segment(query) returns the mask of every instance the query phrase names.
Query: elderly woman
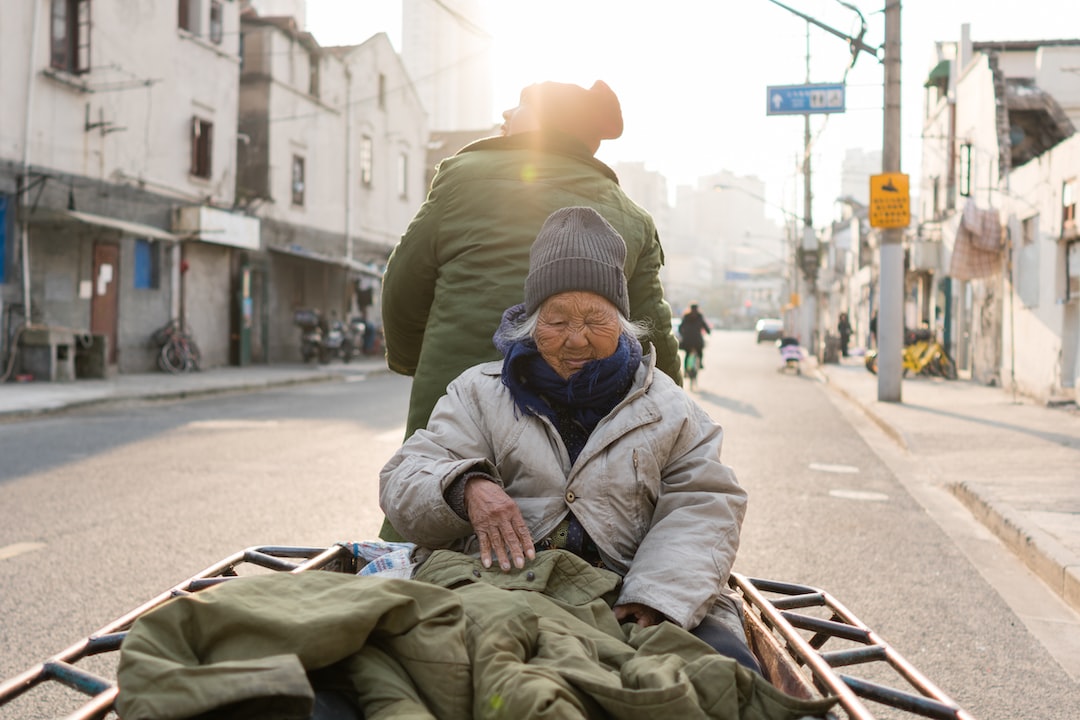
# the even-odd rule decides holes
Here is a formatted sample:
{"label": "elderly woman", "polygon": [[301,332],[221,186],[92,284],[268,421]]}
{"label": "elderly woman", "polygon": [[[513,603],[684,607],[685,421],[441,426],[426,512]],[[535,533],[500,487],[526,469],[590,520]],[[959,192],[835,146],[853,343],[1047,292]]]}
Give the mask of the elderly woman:
{"label": "elderly woman", "polygon": [[681,388],[654,367],[654,353],[644,353],[638,338],[648,330],[628,321],[628,292],[624,273],[625,245],[618,233],[592,208],[573,207],[557,210],[546,220],[531,249],[524,304],[507,309],[494,339],[505,359],[469,368],[450,384],[425,427],[409,438],[381,472],[380,503],[389,520],[407,539],[425,548],[448,548],[478,555],[486,568],[496,559],[503,571],[524,567],[539,549],[564,549],[624,577],[614,611],[617,620],[645,626],[672,621],[747,666],[758,669],[746,645],[737,605],[724,591],[737,548],[747,499],[732,470],[720,461],[722,430]]}

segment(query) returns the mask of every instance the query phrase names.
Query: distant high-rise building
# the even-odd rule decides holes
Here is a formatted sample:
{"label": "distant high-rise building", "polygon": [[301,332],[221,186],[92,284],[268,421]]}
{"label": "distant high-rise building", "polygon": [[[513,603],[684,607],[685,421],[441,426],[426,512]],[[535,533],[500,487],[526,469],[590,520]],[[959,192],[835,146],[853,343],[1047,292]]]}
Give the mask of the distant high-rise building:
{"label": "distant high-rise building", "polygon": [[881,150],[867,151],[860,149],[848,149],[845,153],[841,171],[841,197],[852,199],[864,206],[869,206],[869,180],[871,175],[882,173],[882,154]]}
{"label": "distant high-rise building", "polygon": [[487,27],[484,3],[480,0],[403,0],[402,37],[401,57],[428,114],[428,127],[436,131],[457,131],[491,127],[495,122],[492,107],[493,102],[492,39]]}

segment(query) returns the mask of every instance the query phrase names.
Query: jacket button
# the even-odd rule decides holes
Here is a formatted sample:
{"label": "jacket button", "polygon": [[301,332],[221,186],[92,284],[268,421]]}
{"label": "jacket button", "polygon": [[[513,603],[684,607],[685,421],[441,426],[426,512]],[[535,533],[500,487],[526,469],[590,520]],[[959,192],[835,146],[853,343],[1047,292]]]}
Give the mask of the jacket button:
{"label": "jacket button", "polygon": [[576,498],[575,494],[571,491],[568,491],[565,496],[565,498],[568,503],[572,503],[574,502]]}
{"label": "jacket button", "polygon": [[526,575],[527,581],[531,581],[535,580],[535,574],[533,571],[529,571]]}
{"label": "jacket button", "polygon": [[473,569],[471,574],[475,577],[480,578],[481,576],[481,571],[478,569]]}

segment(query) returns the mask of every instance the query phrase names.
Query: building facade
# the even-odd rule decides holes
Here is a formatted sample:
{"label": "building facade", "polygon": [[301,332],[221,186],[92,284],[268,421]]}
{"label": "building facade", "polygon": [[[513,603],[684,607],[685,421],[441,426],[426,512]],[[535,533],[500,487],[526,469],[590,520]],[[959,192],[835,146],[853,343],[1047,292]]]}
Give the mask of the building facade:
{"label": "building facade", "polygon": [[299,329],[292,324],[296,310],[316,309],[328,319],[359,316],[369,323],[378,323],[378,280],[384,262],[425,195],[426,119],[407,73],[385,34],[380,33],[355,46],[324,48],[290,16],[264,17],[250,10],[242,15],[244,42],[240,93],[237,200],[260,220],[260,252],[247,258],[251,272],[273,291],[265,296],[263,312],[256,316],[270,339],[267,356],[272,363],[299,359]]}
{"label": "building facade", "polygon": [[380,268],[425,195],[426,116],[398,55],[383,34],[346,48],[323,48],[290,17],[262,17],[246,1],[190,0],[177,4],[104,0],[36,0],[11,7],[0,33],[0,90],[8,101],[0,110],[0,378],[55,380],[155,370],[159,347],[154,334],[169,322],[182,322],[200,345],[203,366],[299,360],[299,331],[292,322],[295,309],[312,306],[341,315],[360,313],[377,324]]}
{"label": "building facade", "polygon": [[[1051,171],[1052,158],[1070,158],[1068,149],[1055,149],[1075,133],[1080,90],[1069,68],[1080,62],[1080,41],[974,42],[966,25],[958,42],[938,43],[928,77],[917,227],[908,249],[906,324],[933,328],[962,369],[978,382],[1016,386],[1042,399],[1072,387],[1074,371],[1067,368],[1068,338],[1076,336],[1063,309],[1061,317],[1039,317],[1046,312],[1015,312],[1019,301],[1036,299],[1029,283],[1042,272],[1059,278],[1057,285],[1067,285],[1067,247],[1033,257],[1047,234],[1061,243],[1067,232],[1061,219],[1068,200],[1070,181],[1080,170],[1057,163]],[[1059,376],[1050,383],[1044,362],[1017,360],[1026,353],[1014,338],[1042,334],[1035,326],[1022,329],[1022,323],[1038,324],[1050,318]],[[1039,190],[1027,185],[1021,201],[1016,182],[1030,183],[1033,175],[1045,181]],[[1019,249],[1028,255],[1017,257],[1017,239],[1029,235]],[[1031,347],[1047,350],[1046,338]],[[1050,267],[1034,269],[1045,261]]]}
{"label": "building facade", "polygon": [[[99,355],[107,371],[136,372],[153,369],[158,349],[151,339],[156,329],[192,308],[190,320],[208,364],[224,364],[229,350],[229,315],[201,294],[185,303],[183,284],[197,257],[220,252],[174,230],[175,212],[181,207],[233,208],[235,181],[235,147],[239,28],[237,3],[195,0],[181,5],[137,4],[80,0],[37,0],[8,7],[0,43],[4,105],[0,112],[4,138],[0,150],[0,192],[4,200],[4,269],[0,277],[4,358],[13,373],[41,379],[73,379],[75,361],[86,349]],[[183,247],[192,247],[192,258],[185,264]],[[199,278],[209,286],[222,279]]]}

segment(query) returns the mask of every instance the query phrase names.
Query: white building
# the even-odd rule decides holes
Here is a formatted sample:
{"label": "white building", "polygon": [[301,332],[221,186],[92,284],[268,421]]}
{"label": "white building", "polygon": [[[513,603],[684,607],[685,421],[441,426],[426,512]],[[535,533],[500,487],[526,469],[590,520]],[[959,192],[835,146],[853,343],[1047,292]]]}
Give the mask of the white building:
{"label": "white building", "polygon": [[[0,226],[4,231],[0,245],[0,317],[4,361],[21,345],[15,371],[48,380],[71,380],[93,358],[94,373],[143,371],[154,368],[157,349],[150,340],[154,331],[172,318],[188,319],[209,365],[226,363],[230,350],[230,307],[214,303],[214,297],[229,297],[231,279],[219,269],[232,244],[248,243],[253,226],[240,219],[207,244],[175,231],[175,212],[184,206],[229,212],[234,202],[239,26],[237,3],[203,0],[177,4],[143,3],[135,13],[129,4],[112,0],[32,0],[7,6],[0,32],[0,91],[5,100],[0,110]],[[185,298],[183,280],[200,287]]]}
{"label": "white building", "polygon": [[495,119],[492,115],[493,95],[492,37],[488,35],[484,2],[480,0],[402,0],[403,15],[402,30],[402,59],[429,116],[428,125],[433,130],[441,132],[489,128]]}
{"label": "white building", "polygon": [[292,325],[295,310],[312,308],[339,319],[362,313],[369,322],[378,319],[377,280],[385,261],[424,198],[427,131],[423,109],[401,61],[383,32],[356,46],[324,48],[291,17],[263,17],[249,11],[243,15],[244,45],[239,127],[240,137],[238,201],[261,219],[261,244],[266,253],[251,258],[252,268],[274,292],[266,295],[262,318],[269,341],[270,360],[297,360],[299,330]]}
{"label": "white building", "polygon": [[1003,325],[1003,382],[1024,394],[1045,401],[1063,399],[1077,402],[1077,381],[1080,376],[1080,228],[1077,223],[1077,206],[1080,199],[1080,135],[1074,135],[1013,172],[1009,178],[1009,194],[1001,202],[1007,225],[1012,261]]}
{"label": "white building", "polygon": [[[1075,378],[1076,317],[1064,292],[1068,235],[1062,216],[1069,204],[1070,180],[1078,175],[1075,157],[1063,141],[1073,135],[1079,118],[1080,88],[1071,69],[1080,64],[1080,41],[973,42],[966,24],[957,43],[938,43],[929,74],[919,196],[917,241],[910,246],[906,292],[909,320],[930,326],[970,376],[979,382],[1013,384],[1043,399],[1071,388]],[[1044,358],[1022,358],[1028,351],[1036,355],[1056,347],[1057,378],[1051,382]],[[1032,277],[1056,278],[1043,297],[1031,288]],[[1017,240],[1025,231],[1030,237],[1017,255]],[[1061,301],[1062,307],[1050,311],[1046,304]],[[1031,339],[1029,346],[1021,346],[1019,338]]]}

